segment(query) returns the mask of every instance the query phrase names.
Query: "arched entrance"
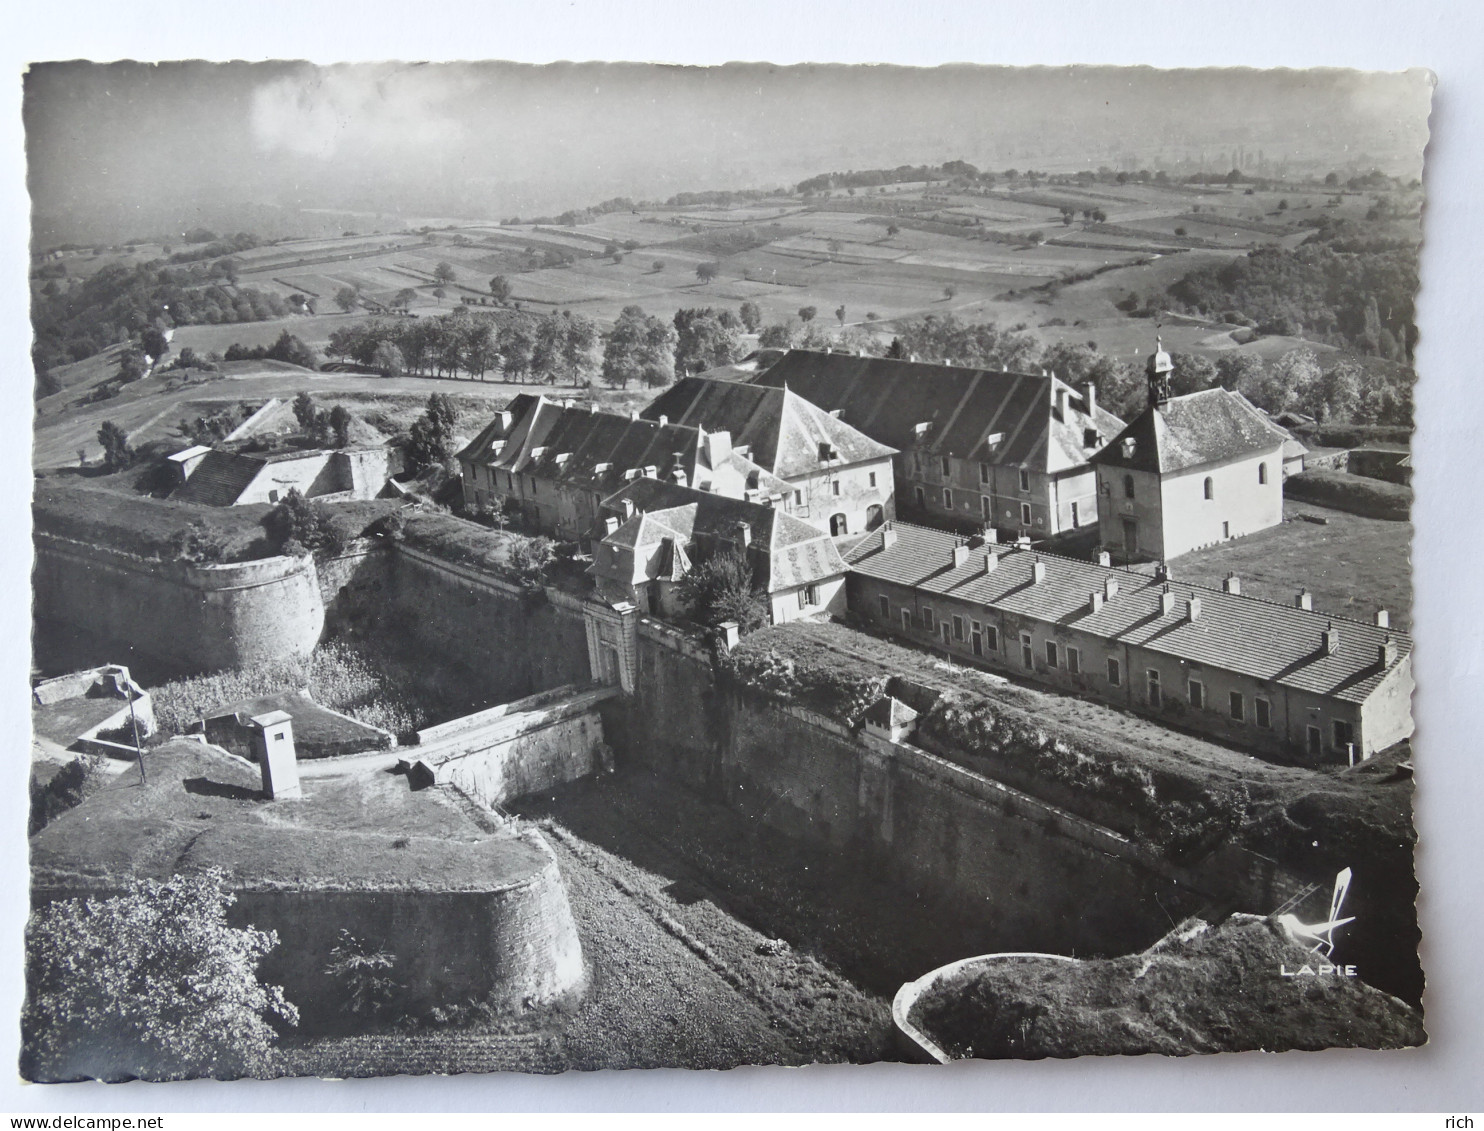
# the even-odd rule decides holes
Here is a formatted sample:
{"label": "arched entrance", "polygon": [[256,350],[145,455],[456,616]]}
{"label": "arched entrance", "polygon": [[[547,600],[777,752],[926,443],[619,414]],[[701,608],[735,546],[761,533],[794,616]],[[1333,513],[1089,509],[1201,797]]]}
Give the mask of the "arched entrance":
{"label": "arched entrance", "polygon": [[848,533],[847,517],[842,513],[837,513],[830,518],[830,534],[837,537]]}
{"label": "arched entrance", "polygon": [[884,519],[882,506],[878,504],[873,504],[868,507],[866,514],[866,530],[873,530],[882,525]]}

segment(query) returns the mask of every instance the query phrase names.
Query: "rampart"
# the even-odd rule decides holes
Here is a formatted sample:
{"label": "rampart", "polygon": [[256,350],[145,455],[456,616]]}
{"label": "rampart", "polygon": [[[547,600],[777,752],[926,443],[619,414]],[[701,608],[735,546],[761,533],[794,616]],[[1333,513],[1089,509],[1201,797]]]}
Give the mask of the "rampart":
{"label": "rampart", "polygon": [[178,668],[216,670],[313,650],[324,626],[324,609],[312,559],[277,556],[244,563],[217,565],[159,561],[35,531],[36,563],[33,580],[37,616],[125,642],[136,652]]}

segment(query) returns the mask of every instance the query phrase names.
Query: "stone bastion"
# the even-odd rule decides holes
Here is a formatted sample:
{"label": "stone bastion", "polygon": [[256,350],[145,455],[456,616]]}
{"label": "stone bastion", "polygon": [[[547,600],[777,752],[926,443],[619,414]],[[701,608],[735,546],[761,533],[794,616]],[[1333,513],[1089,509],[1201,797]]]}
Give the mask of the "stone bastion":
{"label": "stone bastion", "polygon": [[147,784],[133,768],[40,831],[32,840],[32,906],[60,899],[117,894],[133,876],[157,877],[212,867],[225,869],[237,900],[230,913],[233,924],[277,931],[279,942],[259,967],[262,980],[280,985],[304,1015],[303,1030],[343,1028],[345,987],[325,969],[344,929],[364,944],[396,956],[389,975],[399,986],[392,1011],[416,1018],[435,1008],[481,1000],[503,1010],[540,1008],[579,993],[585,977],[581,947],[555,857],[537,831],[502,824],[444,786],[413,791],[406,776],[379,769],[305,777],[302,799],[263,801],[259,768],[244,759],[197,741],[180,738],[146,754]]}

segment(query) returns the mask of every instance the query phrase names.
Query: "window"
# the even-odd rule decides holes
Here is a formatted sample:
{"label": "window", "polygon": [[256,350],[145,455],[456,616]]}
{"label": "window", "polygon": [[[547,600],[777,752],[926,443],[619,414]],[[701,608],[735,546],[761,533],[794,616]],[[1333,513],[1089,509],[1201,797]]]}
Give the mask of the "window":
{"label": "window", "polygon": [[806,608],[812,603],[810,591],[813,587],[806,587],[798,590],[798,605],[801,610]]}
{"label": "window", "polygon": [[831,485],[832,491],[832,495],[838,497],[841,495],[841,484],[839,480],[834,480]]}
{"label": "window", "polygon": [[912,630],[912,614],[910,609],[904,608],[900,610],[901,623],[903,630],[909,632]]}
{"label": "window", "polygon": [[1021,637],[1022,655],[1024,666],[1029,669],[1033,669],[1034,665],[1034,656],[1032,644],[1032,636],[1028,633],[1022,633]]}
{"label": "window", "polygon": [[801,506],[803,503],[803,495],[802,490],[795,490],[794,495],[794,502],[796,506]]}
{"label": "window", "polygon": [[1258,483],[1264,485],[1268,482],[1268,475],[1266,462],[1258,464]]}
{"label": "window", "polygon": [[986,625],[985,630],[987,647],[990,652],[996,653],[1000,652],[999,632],[998,628],[993,625]]}
{"label": "window", "polygon": [[1189,701],[1192,707],[1200,709],[1205,707],[1204,684],[1199,680],[1191,678],[1188,683]]}
{"label": "window", "polygon": [[943,622],[940,625],[942,642],[946,645],[950,643],[950,629],[947,622]]}
{"label": "window", "polygon": [[991,478],[990,464],[986,462],[980,462],[979,466],[980,478],[981,483],[989,483]]}
{"label": "window", "polygon": [[1308,725],[1306,730],[1307,740],[1307,750],[1310,755],[1317,757],[1322,754],[1322,731],[1319,726]]}
{"label": "window", "polygon": [[1135,499],[1135,491],[1134,480],[1132,476],[1125,474],[1123,481],[1125,499]]}
{"label": "window", "polygon": [[1214,480],[1209,476],[1204,479],[1203,486],[1203,495],[1206,500],[1214,500]]}
{"label": "window", "polygon": [[878,599],[879,603],[880,613],[883,619],[890,620],[890,599],[885,595],[880,595]]}
{"label": "window", "polygon": [[943,456],[940,460],[940,464],[941,472],[944,477],[949,477],[951,474],[951,464],[949,458]]}
{"label": "window", "polygon": [[275,488],[274,490],[270,490],[268,494],[269,502],[276,503],[279,501],[279,493]]}
{"label": "window", "polygon": [[1030,471],[1024,467],[1019,470],[1019,487],[1021,491],[1030,491]]}
{"label": "window", "polygon": [[1071,508],[1071,525],[1074,529],[1079,526],[1079,506],[1078,502],[1074,501],[1070,504]]}
{"label": "window", "polygon": [[1031,505],[1024,502],[1021,506],[1021,525],[1029,527],[1032,523],[1032,510]]}
{"label": "window", "polygon": [[952,616],[953,634],[954,639],[961,641],[965,639],[964,632],[964,622],[962,617],[958,615]]}
{"label": "window", "polygon": [[1055,670],[1059,666],[1058,657],[1058,644],[1054,641],[1047,640],[1045,644],[1045,653],[1047,666]]}
{"label": "window", "polygon": [[921,509],[925,507],[925,494],[924,489],[920,486],[914,487],[914,498],[916,506]]}
{"label": "window", "polygon": [[921,614],[924,628],[930,633],[934,631],[935,625],[934,611],[929,607],[924,607]]}
{"label": "window", "polygon": [[976,625],[971,635],[971,642],[973,654],[978,657],[983,655],[983,637],[980,628]]}
{"label": "window", "polygon": [[1271,705],[1269,700],[1257,696],[1254,700],[1255,716],[1255,721],[1258,726],[1270,730],[1272,726],[1271,713]]}
{"label": "window", "polygon": [[1070,674],[1076,675],[1080,674],[1081,669],[1080,664],[1080,650],[1074,647],[1068,647],[1067,652],[1067,669]]}
{"label": "window", "polygon": [[1353,727],[1350,722],[1338,719],[1332,720],[1334,745],[1337,750],[1344,751],[1348,745],[1353,744],[1355,740]]}
{"label": "window", "polygon": [[1230,531],[1230,525],[1229,521],[1223,521],[1222,526],[1223,538],[1228,540],[1231,536]]}
{"label": "window", "polygon": [[1245,713],[1244,696],[1239,692],[1234,691],[1229,693],[1229,709],[1231,720],[1240,722],[1244,721]]}
{"label": "window", "polygon": [[1148,669],[1147,676],[1148,702],[1151,707],[1156,709],[1162,707],[1162,695],[1160,679],[1160,673],[1154,669]]}
{"label": "window", "polygon": [[1115,658],[1109,658],[1107,661],[1107,677],[1108,681],[1111,686],[1121,686],[1121,666],[1119,660]]}
{"label": "window", "polygon": [[868,472],[868,486],[872,488],[877,487],[877,472]]}
{"label": "window", "polygon": [[942,493],[943,505],[946,509],[952,509],[953,505],[952,491],[945,488]]}

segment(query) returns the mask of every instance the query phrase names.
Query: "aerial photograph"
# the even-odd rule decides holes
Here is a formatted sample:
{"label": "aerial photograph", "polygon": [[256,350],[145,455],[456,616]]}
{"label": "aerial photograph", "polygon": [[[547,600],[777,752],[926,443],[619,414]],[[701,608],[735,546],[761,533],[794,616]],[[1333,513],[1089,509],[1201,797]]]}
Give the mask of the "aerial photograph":
{"label": "aerial photograph", "polygon": [[1413,811],[1412,434],[1430,72],[1077,67],[36,61],[23,77],[34,374],[28,892],[19,1076],[37,1082],[325,1077],[1029,1059],[1425,1045]]}

